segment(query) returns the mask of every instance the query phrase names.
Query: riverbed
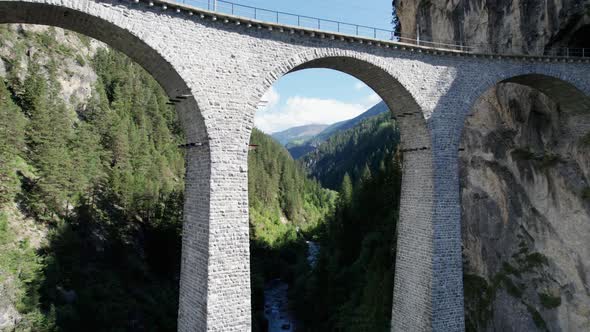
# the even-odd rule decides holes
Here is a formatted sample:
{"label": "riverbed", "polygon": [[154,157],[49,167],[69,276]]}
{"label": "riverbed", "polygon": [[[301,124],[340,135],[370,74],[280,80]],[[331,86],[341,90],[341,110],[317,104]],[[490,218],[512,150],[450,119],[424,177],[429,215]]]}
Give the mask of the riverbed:
{"label": "riverbed", "polygon": [[[289,308],[288,297],[289,285],[280,279],[274,279],[265,285],[264,296],[264,304],[265,306],[264,315],[268,323],[268,332],[289,332],[296,331],[296,320],[294,315]],[[307,259],[308,263],[312,269],[316,266],[320,248],[318,243],[311,241],[306,241],[308,246],[307,255]]]}

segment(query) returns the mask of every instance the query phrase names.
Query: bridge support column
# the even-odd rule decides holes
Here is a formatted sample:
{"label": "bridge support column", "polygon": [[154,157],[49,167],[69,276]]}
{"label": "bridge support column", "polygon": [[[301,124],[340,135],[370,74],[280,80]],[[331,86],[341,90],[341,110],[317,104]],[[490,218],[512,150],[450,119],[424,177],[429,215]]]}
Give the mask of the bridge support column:
{"label": "bridge support column", "polygon": [[[460,118],[444,119],[452,123],[433,121],[427,126],[421,117],[399,116],[398,121],[402,137],[403,165],[402,187],[398,228],[394,291],[391,331],[400,331],[464,331],[464,321],[461,246],[459,189],[457,167],[456,148],[452,143],[461,122]],[[462,99],[456,98],[443,105],[450,104]]]}
{"label": "bridge support column", "polygon": [[242,332],[251,330],[250,254],[249,249],[247,161],[247,145],[211,140],[208,145],[189,147],[187,153],[187,163],[182,254],[178,331],[237,331]]}
{"label": "bridge support column", "polygon": [[392,319],[391,330],[395,332],[408,331],[432,331],[432,316],[433,232],[433,181],[432,152],[429,148],[424,150],[411,150],[404,152],[402,183],[398,230]]}

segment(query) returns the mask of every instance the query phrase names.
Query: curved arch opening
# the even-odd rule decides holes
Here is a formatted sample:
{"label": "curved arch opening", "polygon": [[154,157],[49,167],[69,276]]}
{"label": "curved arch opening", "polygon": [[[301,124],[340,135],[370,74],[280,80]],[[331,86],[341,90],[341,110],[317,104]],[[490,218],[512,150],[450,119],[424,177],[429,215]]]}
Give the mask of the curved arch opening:
{"label": "curved arch opening", "polygon": [[[466,324],[469,329],[478,330],[488,328],[505,329],[519,325],[524,329],[544,327],[554,329],[567,325],[575,329],[589,322],[573,312],[590,303],[590,293],[586,281],[590,274],[590,266],[582,261],[590,253],[590,247],[582,244],[590,235],[590,227],[586,221],[590,218],[590,204],[587,193],[590,183],[590,139],[590,115],[589,98],[571,84],[560,79],[544,75],[530,74],[505,79],[486,91],[475,103],[472,114],[467,118],[461,142],[460,171]],[[529,311],[528,315],[516,322],[513,313],[520,310]],[[568,284],[567,289],[558,285]]]}
{"label": "curved arch opening", "polygon": [[[191,294],[206,294],[207,276],[202,270],[194,271],[202,257],[191,252],[196,250],[200,253],[206,252],[208,224],[208,209],[210,168],[209,137],[200,108],[195,97],[199,92],[188,86],[175,66],[167,60],[167,56],[161,48],[166,45],[149,43],[151,31],[141,31],[131,20],[124,17],[117,5],[110,6],[97,2],[85,1],[79,3],[75,1],[55,4],[7,1],[0,1],[0,23],[12,23],[35,24],[64,28],[99,40],[125,54],[142,67],[158,82],[168,96],[168,102],[175,107],[177,116],[183,130],[187,149],[186,157],[187,161],[186,182],[192,184],[187,186],[184,195],[186,201],[193,202],[187,207],[191,211],[184,216],[184,230],[200,229],[198,232],[184,232],[183,245],[182,268],[184,272],[180,285],[181,293],[178,317],[181,325],[194,327],[206,320],[206,310],[200,310],[194,314],[196,300],[198,306],[206,308],[207,298],[199,295],[195,301]],[[190,274],[191,281],[186,280]],[[187,293],[191,296],[181,296]],[[194,242],[199,248],[195,249]]]}
{"label": "curved arch opening", "polygon": [[[162,87],[176,108],[189,140],[203,142],[207,137],[206,128],[193,93],[171,63],[153,47],[149,45],[133,32],[105,19],[88,14],[82,11],[54,5],[41,3],[16,3],[12,1],[0,1],[0,24],[18,23],[43,25],[57,27],[76,32],[100,41],[123,53],[146,70]],[[100,4],[89,4],[89,6],[100,6]]]}
{"label": "curved arch opening", "polygon": [[[0,270],[2,287],[12,291],[3,294],[10,303],[2,308],[10,318],[9,327],[37,330],[53,329],[82,330],[91,325],[97,329],[127,328],[131,330],[149,327],[164,330],[177,329],[180,256],[185,164],[185,154],[178,148],[188,139],[193,142],[207,137],[196,101],[179,75],[161,55],[127,31],[93,16],[50,6],[1,2],[0,22],[25,25],[0,26],[1,71],[0,180]],[[189,154],[190,158],[206,160],[207,154]],[[85,37],[97,37],[108,46]],[[128,57],[109,47],[125,51]]]}
{"label": "curved arch opening", "polygon": [[[284,81],[311,71],[335,71],[357,80],[358,85],[382,98],[382,102],[350,123],[342,123],[335,127],[320,128],[320,132],[305,138],[307,144],[302,156],[294,149],[304,173],[311,174],[321,191],[323,186],[339,193],[337,198],[328,193],[333,205],[312,227],[298,226],[292,235],[290,244],[276,248],[275,258],[285,249],[292,264],[300,263],[297,268],[285,269],[280,273],[261,272],[260,262],[267,256],[259,242],[251,245],[254,327],[269,321],[269,326],[306,327],[328,330],[354,323],[363,331],[389,326],[393,315],[404,315],[404,307],[399,299],[415,296],[407,286],[398,282],[394,291],[394,262],[396,255],[408,255],[415,245],[431,246],[429,234],[420,234],[411,241],[404,236],[395,239],[394,234],[407,232],[412,226],[423,225],[428,230],[428,222],[419,217],[432,214],[431,199],[432,179],[430,138],[422,112],[410,93],[383,68],[366,61],[346,56],[327,56],[314,59],[298,58],[272,72],[258,93],[268,99],[268,91]],[[251,240],[259,241],[258,235],[265,233],[258,220],[261,208],[252,206],[261,199],[255,196],[262,192],[273,196],[276,190],[261,190],[262,176],[258,173],[264,156],[277,159],[276,154],[269,153],[263,147],[272,143],[255,130],[251,138],[252,149],[249,158],[250,216]],[[280,312],[273,302],[281,293],[280,288],[285,292],[280,303],[291,301],[295,309],[294,317]],[[402,270],[418,276],[432,261],[424,261],[422,266],[401,261]],[[361,319],[364,302],[369,296],[378,302],[378,309]],[[275,280],[279,275],[283,281],[291,282],[292,294],[305,294],[305,298],[287,297],[284,284]],[[314,257],[309,264],[302,264],[296,259],[298,249]],[[355,282],[346,286],[336,275],[347,271]],[[294,132],[288,130],[274,136],[280,140]],[[354,271],[353,266],[368,268],[363,275]],[[314,87],[317,83],[300,86],[301,92]],[[421,287],[429,287],[427,281],[417,286],[419,294]],[[285,138],[284,145],[293,148]],[[366,278],[373,278],[374,283],[368,283]],[[380,292],[374,288],[379,283]],[[423,277],[428,280],[428,271]],[[418,301],[429,301],[423,297]],[[347,309],[339,312],[338,307]]]}

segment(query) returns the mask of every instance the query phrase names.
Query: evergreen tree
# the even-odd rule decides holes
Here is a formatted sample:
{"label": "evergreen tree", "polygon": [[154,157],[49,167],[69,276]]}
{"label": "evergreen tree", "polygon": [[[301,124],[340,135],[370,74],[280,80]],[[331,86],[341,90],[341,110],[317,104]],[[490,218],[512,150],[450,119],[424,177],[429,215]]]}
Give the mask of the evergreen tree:
{"label": "evergreen tree", "polygon": [[15,170],[15,159],[23,152],[24,138],[24,132],[25,120],[20,111],[12,100],[11,95],[3,81],[0,79],[0,208],[13,199],[18,187],[18,181]]}

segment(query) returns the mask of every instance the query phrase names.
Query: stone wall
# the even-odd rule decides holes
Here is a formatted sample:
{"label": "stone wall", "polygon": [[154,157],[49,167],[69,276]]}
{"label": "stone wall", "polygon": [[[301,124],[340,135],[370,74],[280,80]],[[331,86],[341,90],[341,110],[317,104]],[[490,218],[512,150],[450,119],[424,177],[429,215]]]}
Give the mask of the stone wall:
{"label": "stone wall", "polygon": [[267,24],[175,6],[168,2],[104,0],[0,0],[0,23],[32,23],[58,26],[94,37],[125,53],[151,73],[169,95],[185,128],[188,143],[194,143],[187,154],[187,177],[179,317],[179,331],[245,331],[250,329],[250,304],[247,169],[248,144],[256,108],[262,95],[281,76],[293,70],[309,68],[330,68],[346,72],[362,80],[380,94],[399,121],[405,155],[396,271],[392,329],[408,331],[458,331],[463,329],[463,296],[461,255],[459,181],[457,152],[464,120],[476,98],[499,81],[526,74],[537,73],[551,77],[550,82],[566,81],[588,94],[590,90],[590,67],[587,62],[566,63],[555,59],[479,56],[404,46],[398,44]]}
{"label": "stone wall", "polygon": [[[588,291],[589,265],[587,250],[590,242],[588,202],[583,193],[588,183],[588,150],[579,144],[589,131],[590,107],[574,89],[543,83],[543,76],[532,79],[517,79],[510,83],[500,83],[482,92],[467,121],[461,146],[465,151],[460,156],[463,247],[468,325],[471,329],[504,331],[543,330],[544,324],[551,330],[584,330],[590,327],[590,299]],[[484,50],[536,54],[555,47],[589,47],[588,29],[590,1],[398,1],[403,34],[417,35],[430,40],[460,42]],[[547,264],[532,269],[525,260],[537,254],[547,258]],[[556,308],[547,308],[540,296],[560,298],[561,304]]]}

